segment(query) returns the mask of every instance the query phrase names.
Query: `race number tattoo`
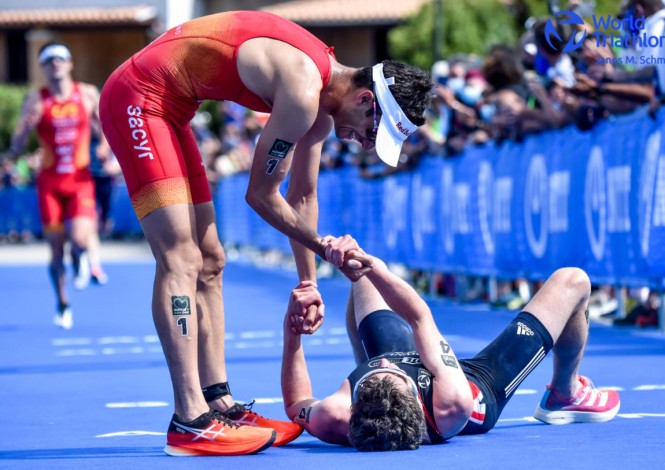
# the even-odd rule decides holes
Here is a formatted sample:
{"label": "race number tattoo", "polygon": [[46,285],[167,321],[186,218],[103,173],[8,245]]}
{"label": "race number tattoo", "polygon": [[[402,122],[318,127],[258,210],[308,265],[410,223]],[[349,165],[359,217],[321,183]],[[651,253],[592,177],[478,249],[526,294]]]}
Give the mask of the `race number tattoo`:
{"label": "race number tattoo", "polygon": [[275,157],[281,159],[285,159],[290,149],[294,144],[280,139],[276,139],[272,147],[268,153],[271,157]]}
{"label": "race number tattoo", "polygon": [[175,316],[187,315],[191,315],[190,300],[188,296],[171,296],[172,310],[172,314]]}
{"label": "race number tattoo", "polygon": [[277,167],[281,160],[285,159],[289,151],[294,144],[280,139],[276,139],[271,148],[268,154],[271,158],[267,161],[267,165],[266,174],[271,175],[274,173]]}
{"label": "race number tattoo", "polygon": [[455,357],[452,353],[451,347],[446,343],[444,341],[440,341],[440,345],[443,353],[441,356],[443,362],[445,366],[451,367],[458,368],[457,361]]}
{"label": "race number tattoo", "polygon": [[309,422],[310,415],[312,407],[305,408],[303,407],[300,412],[298,417],[300,420],[304,420],[306,423],[310,423]]}
{"label": "race number tattoo", "polygon": [[188,336],[187,318],[185,317],[179,317],[176,323],[179,327],[180,325],[182,336]]}
{"label": "race number tattoo", "polygon": [[588,325],[589,322],[589,309],[587,308],[584,313],[585,315],[586,321]]}
{"label": "race number tattoo", "polygon": [[182,336],[188,336],[188,328],[186,315],[187,316],[191,315],[191,307],[190,300],[188,296],[171,296],[172,315],[178,317],[176,323],[180,328]]}
{"label": "race number tattoo", "polygon": [[268,159],[267,165],[266,174],[271,175],[273,174],[276,168],[280,161],[279,159],[273,158],[269,160]]}

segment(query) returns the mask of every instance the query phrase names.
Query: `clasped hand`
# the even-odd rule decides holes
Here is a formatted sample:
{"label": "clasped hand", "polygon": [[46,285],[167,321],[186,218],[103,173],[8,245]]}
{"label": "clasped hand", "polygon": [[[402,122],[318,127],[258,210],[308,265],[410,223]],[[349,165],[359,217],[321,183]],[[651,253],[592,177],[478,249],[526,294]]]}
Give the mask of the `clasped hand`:
{"label": "clasped hand", "polygon": [[[312,334],[322,325],[325,309],[323,301],[315,282],[311,281],[303,281],[292,290],[285,320],[285,327],[294,334]],[[325,247],[326,259],[337,267],[353,282],[357,281],[372,269],[372,258],[363,251],[352,237],[346,236],[336,238],[331,236],[324,237],[321,242]]]}

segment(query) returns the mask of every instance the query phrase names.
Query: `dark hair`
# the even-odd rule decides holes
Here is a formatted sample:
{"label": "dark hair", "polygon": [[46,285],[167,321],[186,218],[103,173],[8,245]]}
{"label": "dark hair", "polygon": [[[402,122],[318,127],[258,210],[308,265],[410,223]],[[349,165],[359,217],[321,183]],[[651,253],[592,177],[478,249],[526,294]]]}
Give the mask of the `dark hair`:
{"label": "dark hair", "polygon": [[486,80],[492,87],[495,91],[500,90],[508,86],[517,84],[522,81],[524,70],[516,50],[512,47],[505,45],[493,45],[486,55],[482,67],[482,73]]}
{"label": "dark hair", "polygon": [[[395,77],[395,85],[389,85],[390,91],[401,108],[412,123],[418,126],[422,125],[426,122],[425,114],[430,105],[434,84],[429,73],[417,67],[391,60],[384,60],[383,64],[385,77]],[[358,88],[367,88],[373,91],[372,67],[365,67],[355,71],[352,78],[354,85]],[[377,112],[381,113],[380,106],[377,100]]]}
{"label": "dark hair", "polygon": [[409,392],[404,392],[398,389],[390,378],[369,377],[359,390],[352,408],[349,430],[349,441],[356,448],[361,451],[413,450],[418,448],[423,437],[425,428],[425,417],[419,400]]}
{"label": "dark hair", "polygon": [[56,45],[61,46],[63,46],[70,50],[68,46],[62,42],[54,41],[50,41],[48,42],[39,48],[38,52],[38,56],[48,47]]}
{"label": "dark hair", "polygon": [[625,9],[629,9],[638,5],[641,5],[645,11],[646,14],[652,14],[662,9],[663,5],[661,0],[632,0],[627,2]]}

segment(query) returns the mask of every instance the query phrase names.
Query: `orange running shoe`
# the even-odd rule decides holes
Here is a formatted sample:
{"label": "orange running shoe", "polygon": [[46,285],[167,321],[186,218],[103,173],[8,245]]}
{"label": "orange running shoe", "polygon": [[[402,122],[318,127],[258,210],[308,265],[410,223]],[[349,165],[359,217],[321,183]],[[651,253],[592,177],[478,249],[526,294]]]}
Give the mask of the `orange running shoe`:
{"label": "orange running shoe", "polygon": [[291,442],[301,435],[304,429],[301,425],[293,422],[276,420],[266,418],[252,411],[253,402],[243,405],[237,403],[229,409],[221,413],[236,423],[245,427],[255,427],[272,429],[276,431],[276,439],[272,445],[277,447]]}
{"label": "orange running shoe", "polygon": [[171,456],[200,456],[239,455],[257,453],[271,446],[275,440],[276,432],[270,429],[245,427],[239,426],[229,419],[212,412],[207,412],[191,422],[183,422],[174,414],[167,432],[167,444],[164,449],[165,453]]}

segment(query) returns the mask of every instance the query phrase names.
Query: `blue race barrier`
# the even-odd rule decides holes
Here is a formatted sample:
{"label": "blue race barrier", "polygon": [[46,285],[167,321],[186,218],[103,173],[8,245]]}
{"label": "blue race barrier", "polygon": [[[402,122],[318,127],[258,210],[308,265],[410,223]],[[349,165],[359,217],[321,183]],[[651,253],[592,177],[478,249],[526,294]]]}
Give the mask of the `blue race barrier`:
{"label": "blue race barrier", "polygon": [[[323,171],[319,176],[320,233],[338,235],[348,233],[356,237],[363,248],[387,261],[403,262],[410,267],[476,275],[492,275],[508,278],[520,276],[541,280],[561,266],[577,266],[586,270],[594,282],[663,287],[665,275],[665,142],[662,133],[665,118],[662,112],[654,121],[642,112],[602,122],[590,132],[582,133],[573,127],[529,137],[520,143],[510,142],[469,148],[461,155],[452,159],[426,158],[416,170],[373,181],[360,180],[355,168]],[[219,215],[222,239],[239,243],[249,243],[266,248],[284,248],[283,237],[261,220],[252,218],[251,209],[242,203],[248,176],[242,175],[220,181]],[[238,221],[252,219],[249,234],[246,224]]]}
{"label": "blue race barrier", "polygon": [[[594,282],[665,288],[665,113],[661,112],[654,121],[642,111],[603,122],[585,134],[573,127],[529,137],[523,141],[469,148],[453,159],[425,158],[416,170],[377,180],[360,180],[356,167],[322,171],[319,178],[319,232],[324,235],[352,234],[366,250],[388,261],[402,262],[411,267],[454,273],[542,279],[561,266],[577,266],[586,270]],[[249,175],[243,174],[221,180],[214,198],[222,241],[290,251],[287,238],[265,223],[244,201]],[[0,232],[25,229],[41,232],[34,188],[5,190],[0,192]],[[117,233],[142,233],[123,185],[114,192],[112,215]]]}

